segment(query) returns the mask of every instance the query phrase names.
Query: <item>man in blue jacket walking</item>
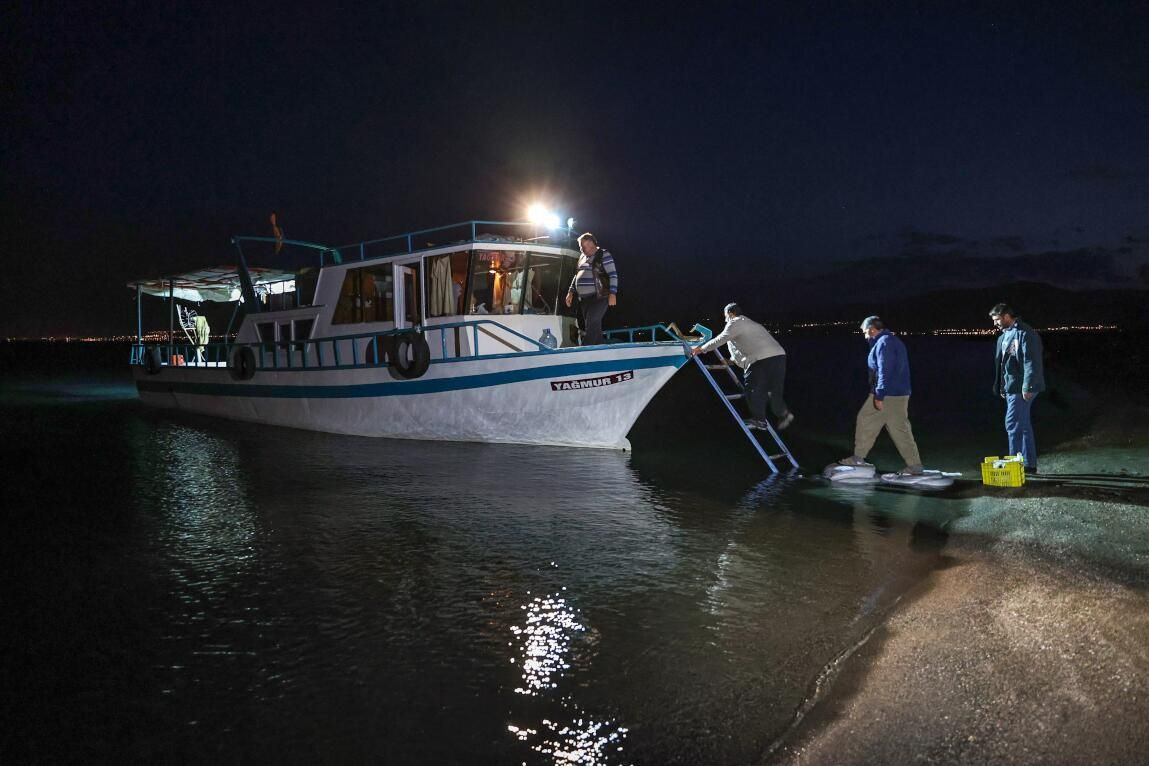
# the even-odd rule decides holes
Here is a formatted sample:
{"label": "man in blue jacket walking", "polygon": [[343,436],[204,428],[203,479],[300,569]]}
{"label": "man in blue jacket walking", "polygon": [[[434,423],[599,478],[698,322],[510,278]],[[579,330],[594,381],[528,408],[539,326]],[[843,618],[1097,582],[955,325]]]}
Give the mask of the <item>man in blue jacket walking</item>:
{"label": "man in blue jacket walking", "polygon": [[909,362],[905,346],[898,337],[885,328],[883,321],[877,316],[870,316],[863,321],[861,329],[870,347],[868,363],[871,392],[859,411],[856,420],[854,455],[839,461],[840,465],[873,467],[865,459],[883,428],[887,430],[906,465],[900,473],[904,475],[921,475],[923,468],[908,416],[908,407],[911,391]]}
{"label": "man in blue jacket walking", "polygon": [[1031,416],[1032,402],[1045,387],[1043,373],[1043,346],[1039,334],[1019,318],[1008,304],[1000,303],[991,309],[990,316],[996,327],[1002,331],[996,342],[994,393],[1006,399],[1005,428],[1008,440],[1010,455],[1023,454],[1026,473],[1037,474],[1037,455]]}

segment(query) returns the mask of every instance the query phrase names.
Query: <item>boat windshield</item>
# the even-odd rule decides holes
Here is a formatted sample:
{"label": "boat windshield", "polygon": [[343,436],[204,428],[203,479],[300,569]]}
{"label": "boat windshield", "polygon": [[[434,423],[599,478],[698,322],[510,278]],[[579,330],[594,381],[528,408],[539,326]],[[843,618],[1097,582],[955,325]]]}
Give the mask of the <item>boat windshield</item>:
{"label": "boat windshield", "polygon": [[574,257],[550,253],[516,251],[480,250],[473,253],[469,292],[466,303],[468,314],[539,314],[552,315],[558,313],[564,292],[564,276],[568,282],[573,271]]}

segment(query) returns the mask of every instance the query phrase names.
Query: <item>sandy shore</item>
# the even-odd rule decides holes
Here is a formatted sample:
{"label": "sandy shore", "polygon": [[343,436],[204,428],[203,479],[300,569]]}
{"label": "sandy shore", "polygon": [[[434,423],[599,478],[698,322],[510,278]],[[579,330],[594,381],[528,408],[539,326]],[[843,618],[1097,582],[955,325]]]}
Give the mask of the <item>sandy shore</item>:
{"label": "sandy shore", "polygon": [[[1146,462],[1142,448],[1115,452],[1070,453],[1045,462],[1073,480],[1050,479],[1004,496],[991,495],[970,499],[970,513],[954,524],[945,552],[949,563],[905,596],[882,626],[830,670],[800,722],[765,759],[770,763],[803,764],[953,763],[1149,764],[1149,504],[1144,503],[1145,479],[1138,472]],[[1099,461],[1115,478],[1100,481]]]}

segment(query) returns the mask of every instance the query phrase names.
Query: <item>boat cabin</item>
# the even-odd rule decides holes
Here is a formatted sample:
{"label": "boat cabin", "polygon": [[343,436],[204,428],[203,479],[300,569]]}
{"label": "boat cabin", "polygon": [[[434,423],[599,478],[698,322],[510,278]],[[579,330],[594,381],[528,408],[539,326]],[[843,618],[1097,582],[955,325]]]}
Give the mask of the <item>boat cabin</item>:
{"label": "boat cabin", "polygon": [[[577,313],[564,302],[580,254],[569,231],[541,234],[534,224],[473,221],[461,224],[333,248],[306,242],[258,237],[238,237],[233,240],[239,251],[239,265],[230,269],[209,269],[132,284],[140,292],[185,302],[243,301],[246,311],[234,343],[259,344],[266,350],[303,351],[310,341],[340,339],[332,350],[345,360],[369,358],[373,334],[408,328],[422,329],[433,359],[539,350],[531,340],[543,340],[548,330],[560,347],[578,345]],[[179,327],[195,342],[188,323],[194,311],[185,306],[173,311],[173,342],[179,341]],[[195,361],[212,364],[201,352]],[[496,321],[475,323],[485,317]]]}

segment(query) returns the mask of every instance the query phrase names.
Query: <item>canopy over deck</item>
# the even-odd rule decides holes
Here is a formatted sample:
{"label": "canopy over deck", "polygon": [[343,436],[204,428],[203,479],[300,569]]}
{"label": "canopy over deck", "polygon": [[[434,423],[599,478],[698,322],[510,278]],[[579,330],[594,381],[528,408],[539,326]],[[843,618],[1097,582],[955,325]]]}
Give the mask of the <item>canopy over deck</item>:
{"label": "canopy over deck", "polygon": [[[128,287],[139,288],[141,293],[161,297],[167,297],[196,302],[208,301],[219,302],[231,302],[239,300],[241,295],[241,279],[236,266],[219,266],[147,280],[139,280],[128,283]],[[263,267],[248,267],[252,282],[257,287],[296,279],[295,272]]]}

